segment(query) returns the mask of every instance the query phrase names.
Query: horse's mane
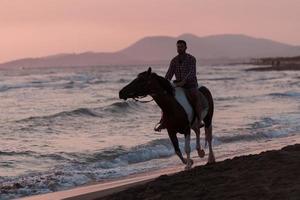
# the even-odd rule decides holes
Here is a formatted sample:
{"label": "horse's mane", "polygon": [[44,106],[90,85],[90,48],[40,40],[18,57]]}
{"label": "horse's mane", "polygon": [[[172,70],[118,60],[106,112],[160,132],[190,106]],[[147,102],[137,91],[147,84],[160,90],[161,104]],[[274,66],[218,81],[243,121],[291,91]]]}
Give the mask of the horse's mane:
{"label": "horse's mane", "polygon": [[164,89],[167,93],[173,96],[175,95],[175,90],[174,88],[168,80],[160,76],[155,73],[152,73],[159,83]]}

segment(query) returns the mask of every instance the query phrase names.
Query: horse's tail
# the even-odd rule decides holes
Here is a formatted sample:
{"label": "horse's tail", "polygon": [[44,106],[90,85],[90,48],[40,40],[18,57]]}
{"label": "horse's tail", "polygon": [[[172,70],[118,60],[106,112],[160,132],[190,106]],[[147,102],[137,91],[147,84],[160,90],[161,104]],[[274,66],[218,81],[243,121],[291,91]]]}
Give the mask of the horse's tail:
{"label": "horse's tail", "polygon": [[212,124],[212,120],[214,111],[214,104],[212,95],[208,88],[204,87],[206,86],[201,86],[199,89],[199,90],[207,99],[209,107],[208,112],[207,114],[203,120],[205,124],[205,128],[209,128]]}

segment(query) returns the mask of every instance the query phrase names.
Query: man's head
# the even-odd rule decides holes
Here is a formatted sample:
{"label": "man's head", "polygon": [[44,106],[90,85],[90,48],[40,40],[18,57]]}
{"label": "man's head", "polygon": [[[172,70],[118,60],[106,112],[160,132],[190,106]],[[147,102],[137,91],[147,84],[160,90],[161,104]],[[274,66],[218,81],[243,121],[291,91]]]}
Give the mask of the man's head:
{"label": "man's head", "polygon": [[181,55],[186,53],[187,46],[185,41],[183,40],[178,40],[177,43],[177,50],[178,54],[182,54]]}

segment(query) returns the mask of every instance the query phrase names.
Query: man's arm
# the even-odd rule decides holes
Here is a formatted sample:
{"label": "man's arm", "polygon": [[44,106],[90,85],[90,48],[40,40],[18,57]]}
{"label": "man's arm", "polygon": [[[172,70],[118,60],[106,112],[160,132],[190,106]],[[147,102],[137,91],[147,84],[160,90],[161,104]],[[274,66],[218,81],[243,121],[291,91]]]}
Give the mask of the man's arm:
{"label": "man's arm", "polygon": [[173,59],[170,63],[169,69],[168,70],[165,76],[166,79],[170,81],[172,78],[175,72],[175,67],[173,63]]}

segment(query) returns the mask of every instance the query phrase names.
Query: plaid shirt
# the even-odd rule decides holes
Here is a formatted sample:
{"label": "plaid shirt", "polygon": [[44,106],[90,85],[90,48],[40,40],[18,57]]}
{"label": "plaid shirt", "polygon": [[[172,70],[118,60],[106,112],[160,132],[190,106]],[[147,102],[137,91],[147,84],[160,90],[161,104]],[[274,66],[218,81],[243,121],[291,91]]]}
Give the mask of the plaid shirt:
{"label": "plaid shirt", "polygon": [[197,79],[196,74],[196,58],[189,54],[186,54],[182,57],[178,55],[171,60],[170,65],[165,77],[166,79],[171,80],[174,74],[177,81],[179,81],[186,80],[186,84],[182,87],[187,88],[191,88],[198,87]]}

